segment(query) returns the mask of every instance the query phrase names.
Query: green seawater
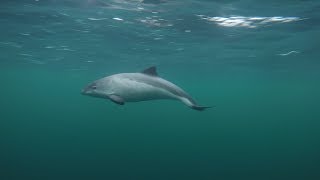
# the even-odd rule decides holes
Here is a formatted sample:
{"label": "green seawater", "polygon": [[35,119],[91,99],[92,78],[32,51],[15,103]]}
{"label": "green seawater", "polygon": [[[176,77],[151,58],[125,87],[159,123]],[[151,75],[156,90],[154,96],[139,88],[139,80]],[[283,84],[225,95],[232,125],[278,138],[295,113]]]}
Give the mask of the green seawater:
{"label": "green seawater", "polygon": [[[132,0],[89,1],[85,0],[48,0],[24,1],[0,1],[0,180],[123,180],[178,180],[243,180],[320,180],[320,52],[320,14],[318,1],[277,1],[259,2],[247,0],[238,1],[178,0],[157,0],[141,2]],[[90,82],[101,77],[122,72],[138,72],[150,66],[157,66],[159,75],[178,85],[190,93],[199,104],[214,107],[201,112],[190,109],[178,101],[162,100],[131,103],[120,106],[110,101],[81,95],[81,89]]]}

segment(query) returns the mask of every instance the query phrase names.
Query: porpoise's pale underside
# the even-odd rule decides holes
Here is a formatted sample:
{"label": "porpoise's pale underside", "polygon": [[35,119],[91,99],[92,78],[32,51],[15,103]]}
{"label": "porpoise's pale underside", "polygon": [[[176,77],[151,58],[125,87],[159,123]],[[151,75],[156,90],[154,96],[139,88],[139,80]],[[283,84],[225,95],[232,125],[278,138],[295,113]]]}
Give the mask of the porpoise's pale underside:
{"label": "porpoise's pale underside", "polygon": [[189,95],[182,89],[176,85],[158,76],[156,69],[156,67],[152,67],[148,68],[141,72],[135,73],[122,73],[104,77],[93,82],[88,85],[82,90],[82,94],[91,96],[96,97],[108,99],[120,105],[124,105],[126,101],[127,102],[135,102],[151,100],[162,99],[169,99],[178,100],[182,102],[191,108],[200,111],[204,110],[210,107],[204,106],[199,106],[193,99],[190,95]]}

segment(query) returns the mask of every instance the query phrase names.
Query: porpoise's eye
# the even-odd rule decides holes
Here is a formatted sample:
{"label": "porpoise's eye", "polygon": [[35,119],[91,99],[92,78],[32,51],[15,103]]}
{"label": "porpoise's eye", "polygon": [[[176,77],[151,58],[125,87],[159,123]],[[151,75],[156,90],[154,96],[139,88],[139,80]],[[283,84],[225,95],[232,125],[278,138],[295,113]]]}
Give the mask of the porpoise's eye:
{"label": "porpoise's eye", "polygon": [[93,89],[97,89],[97,87],[96,83],[94,83],[90,85],[90,88]]}

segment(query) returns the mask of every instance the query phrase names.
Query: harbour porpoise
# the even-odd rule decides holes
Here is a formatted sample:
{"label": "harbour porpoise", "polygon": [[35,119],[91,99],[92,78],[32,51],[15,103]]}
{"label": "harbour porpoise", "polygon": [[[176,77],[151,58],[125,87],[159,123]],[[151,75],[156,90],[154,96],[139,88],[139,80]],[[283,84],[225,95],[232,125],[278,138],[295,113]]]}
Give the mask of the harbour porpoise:
{"label": "harbour porpoise", "polygon": [[168,99],[177,100],[182,102],[189,107],[198,111],[202,111],[211,107],[205,106],[201,106],[196,103],[190,95],[189,95],[182,89],[176,85],[158,76],[155,65],[151,67],[146,69],[141,72],[133,73],[124,73],[116,74],[104,77],[100,79],[96,80],[88,85],[82,90],[82,94],[85,95],[101,98],[108,99],[119,105],[123,105],[127,102],[135,102],[151,100],[162,99]]}

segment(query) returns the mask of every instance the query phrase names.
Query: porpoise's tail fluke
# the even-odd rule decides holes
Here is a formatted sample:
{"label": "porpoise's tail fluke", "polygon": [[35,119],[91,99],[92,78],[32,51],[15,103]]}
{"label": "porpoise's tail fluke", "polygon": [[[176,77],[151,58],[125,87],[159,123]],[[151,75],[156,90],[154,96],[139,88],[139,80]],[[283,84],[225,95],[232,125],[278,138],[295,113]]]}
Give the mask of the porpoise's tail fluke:
{"label": "porpoise's tail fluke", "polygon": [[213,107],[207,106],[202,106],[194,105],[190,107],[193,109],[199,111],[204,111],[206,109],[211,108]]}
{"label": "porpoise's tail fluke", "polygon": [[205,109],[212,108],[211,106],[203,106],[197,105],[197,104],[191,97],[187,98],[183,97],[184,98],[180,98],[181,101],[189,107],[195,110],[200,111],[204,111]]}

